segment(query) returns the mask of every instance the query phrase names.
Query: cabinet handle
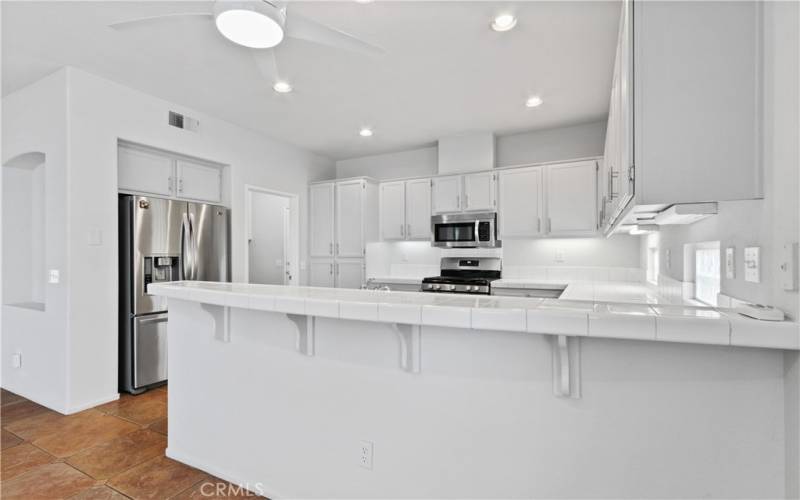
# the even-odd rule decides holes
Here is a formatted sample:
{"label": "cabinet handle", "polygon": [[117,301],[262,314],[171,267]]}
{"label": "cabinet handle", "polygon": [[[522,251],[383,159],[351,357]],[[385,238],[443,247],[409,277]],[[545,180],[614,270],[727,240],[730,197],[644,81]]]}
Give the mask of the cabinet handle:
{"label": "cabinet handle", "polygon": [[550,217],[548,217],[547,220],[547,231],[549,234],[552,230],[552,226]]}
{"label": "cabinet handle", "polygon": [[178,181],[178,192],[181,193],[183,192],[183,180],[181,177]]}
{"label": "cabinet handle", "polygon": [[171,193],[173,190],[173,177],[171,176],[169,177],[168,178],[168,191]]}
{"label": "cabinet handle", "polygon": [[401,223],[400,225],[400,229],[401,237],[405,237],[404,226],[405,225]]}
{"label": "cabinet handle", "polygon": [[335,265],[336,275],[339,276],[340,276],[340,267],[339,263],[336,263]]}
{"label": "cabinet handle", "polygon": [[406,227],[406,236],[407,238],[411,237],[411,228],[410,224],[407,224]]}
{"label": "cabinet handle", "polygon": [[459,209],[461,208],[460,197],[460,195],[457,195],[456,200],[456,208]]}
{"label": "cabinet handle", "polygon": [[339,242],[336,242],[335,247],[335,255],[339,255],[340,250],[339,247]]}
{"label": "cabinet handle", "polygon": [[537,233],[540,233],[541,231],[541,218],[537,218]]}
{"label": "cabinet handle", "polygon": [[333,263],[329,264],[330,268],[330,275],[333,275],[334,273],[333,264],[331,264]]}
{"label": "cabinet handle", "polygon": [[333,255],[333,242],[330,242],[329,245],[329,255]]}
{"label": "cabinet handle", "polygon": [[465,208],[469,208],[469,195],[465,195]]}

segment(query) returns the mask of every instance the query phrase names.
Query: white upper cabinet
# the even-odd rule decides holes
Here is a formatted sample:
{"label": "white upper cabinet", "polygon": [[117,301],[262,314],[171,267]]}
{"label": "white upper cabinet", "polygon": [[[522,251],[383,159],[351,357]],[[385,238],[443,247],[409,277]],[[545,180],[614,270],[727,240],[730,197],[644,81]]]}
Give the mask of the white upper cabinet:
{"label": "white upper cabinet", "polygon": [[402,240],[406,238],[407,225],[406,224],[406,181],[385,182],[380,185],[380,224],[381,238],[384,240]]}
{"label": "white upper cabinet", "polygon": [[315,184],[310,187],[309,215],[310,223],[310,253],[311,257],[333,257],[334,253],[334,189],[335,183],[325,183],[323,184]]}
{"label": "white upper cabinet", "polygon": [[176,163],[177,168],[178,196],[182,198],[212,202],[219,202],[221,198],[221,171],[219,168],[183,160],[177,160]]}
{"label": "white upper cabinet", "polygon": [[550,236],[569,236],[594,235],[598,228],[597,223],[597,165],[595,161],[585,161],[581,162],[551,165],[546,168],[547,223],[546,231]]}
{"label": "white upper cabinet", "polygon": [[429,240],[431,237],[431,179],[426,179],[407,180],[405,188],[406,239],[423,240]]}
{"label": "white upper cabinet", "polygon": [[335,210],[336,228],[335,257],[363,257],[365,249],[364,228],[364,208],[363,199],[365,187],[365,180],[357,180],[340,182],[336,183],[336,206]]}
{"label": "white upper cabinet", "polygon": [[462,175],[454,175],[456,176],[437,177],[433,179],[432,186],[433,213],[440,213],[457,212],[462,210]]}
{"label": "white upper cabinet", "polygon": [[542,235],[543,229],[544,206],[543,199],[543,167],[529,167],[517,169],[504,170],[499,173],[499,196],[500,200],[499,221],[499,233],[501,238],[514,238],[537,237]]}
{"label": "white upper cabinet", "polygon": [[168,196],[173,196],[175,187],[174,166],[174,160],[168,156],[125,147],[118,147],[118,186],[120,190]]}
{"label": "white upper cabinet", "polygon": [[469,211],[492,211],[496,209],[497,204],[496,172],[480,172],[478,173],[464,175],[464,202],[462,210]]}

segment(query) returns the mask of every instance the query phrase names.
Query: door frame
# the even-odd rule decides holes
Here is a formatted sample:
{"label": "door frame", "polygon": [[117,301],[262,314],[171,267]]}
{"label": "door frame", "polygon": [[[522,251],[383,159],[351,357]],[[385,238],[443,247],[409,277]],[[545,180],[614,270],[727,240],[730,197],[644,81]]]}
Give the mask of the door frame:
{"label": "door frame", "polygon": [[289,199],[289,236],[287,242],[287,259],[289,259],[289,269],[291,278],[287,286],[298,286],[300,281],[299,270],[299,195],[253,185],[245,184],[244,230],[243,241],[245,251],[244,268],[244,283],[250,283],[249,274],[251,228],[252,218],[251,210],[253,193],[266,194],[283,197]]}

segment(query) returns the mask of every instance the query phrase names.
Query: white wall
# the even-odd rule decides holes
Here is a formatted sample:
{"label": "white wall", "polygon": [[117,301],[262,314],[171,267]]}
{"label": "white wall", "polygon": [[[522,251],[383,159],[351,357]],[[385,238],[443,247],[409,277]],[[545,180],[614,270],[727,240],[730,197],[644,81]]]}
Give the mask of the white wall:
{"label": "white wall", "polygon": [[[540,130],[496,137],[495,151],[496,167],[500,167],[540,163],[590,157],[602,156],[604,148],[606,120],[552,129]],[[381,180],[434,175],[438,174],[438,148],[434,146],[420,149],[336,161],[336,172],[337,178],[368,176]]]}
{"label": "white wall", "polygon": [[[35,356],[31,356],[29,376],[38,381],[53,378],[47,385],[50,397],[39,396],[37,385],[25,384],[6,377],[8,363],[3,359],[4,386],[63,412],[72,412],[115,397],[117,393],[117,199],[117,143],[120,139],[230,165],[229,190],[232,221],[232,272],[234,281],[244,281],[244,190],[246,184],[299,194],[301,227],[306,227],[306,195],[308,182],[334,177],[334,163],[327,159],[209,116],[159,99],[77,69],[68,68],[58,73],[58,78],[36,83],[4,99],[3,145],[5,154],[32,147],[53,156],[55,177],[59,182],[52,187],[48,168],[48,200],[55,213],[48,220],[48,230],[54,237],[51,253],[64,246],[64,254],[57,264],[48,256],[48,267],[62,269],[60,290],[64,290],[63,305],[55,329],[69,337],[45,346],[49,362],[39,366]],[[196,133],[167,126],[167,113],[170,109],[199,118],[201,125]],[[92,230],[102,231],[102,245],[89,247],[87,237]],[[301,231],[300,256],[306,255],[307,231]],[[27,329],[28,319],[21,319],[14,327]],[[46,139],[56,144],[40,143]]]}
{"label": "white wall", "polygon": [[[68,287],[69,279],[67,237],[68,212],[67,201],[68,164],[67,127],[67,71],[60,70],[28,86],[8,95],[2,99],[2,164],[20,155],[31,152],[45,153],[45,200],[44,217],[46,229],[42,258],[46,268],[61,270],[61,284],[36,284],[43,289],[45,312],[2,305],[2,387],[59,411],[66,412],[70,407],[68,388],[70,380],[66,354],[68,349]],[[22,367],[17,369],[11,367],[11,356],[15,353],[22,353]],[[116,333],[116,322],[104,330],[103,334]],[[6,281],[8,269],[4,264],[2,275]],[[116,363],[116,351],[112,357]]]}
{"label": "white wall", "polygon": [[551,129],[538,130],[509,135],[502,135],[497,137],[496,150],[496,166],[501,167],[530,164],[598,156],[603,156],[606,126],[606,119],[599,121]]}
{"label": "white wall", "polygon": [[336,178],[343,178],[369,176],[379,180],[399,178],[428,176],[436,174],[438,161],[438,148],[435,146],[417,149],[336,161]]}

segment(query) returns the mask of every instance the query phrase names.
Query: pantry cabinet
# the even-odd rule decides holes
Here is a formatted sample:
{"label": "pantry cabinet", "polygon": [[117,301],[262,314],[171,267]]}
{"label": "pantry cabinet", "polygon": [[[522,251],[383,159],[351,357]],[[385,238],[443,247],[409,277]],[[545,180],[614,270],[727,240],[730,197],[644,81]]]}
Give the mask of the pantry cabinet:
{"label": "pantry cabinet", "polygon": [[425,240],[430,239],[431,193],[431,180],[426,178],[406,181],[397,181],[381,183],[380,188],[380,227],[381,239],[386,241],[397,240]]}

